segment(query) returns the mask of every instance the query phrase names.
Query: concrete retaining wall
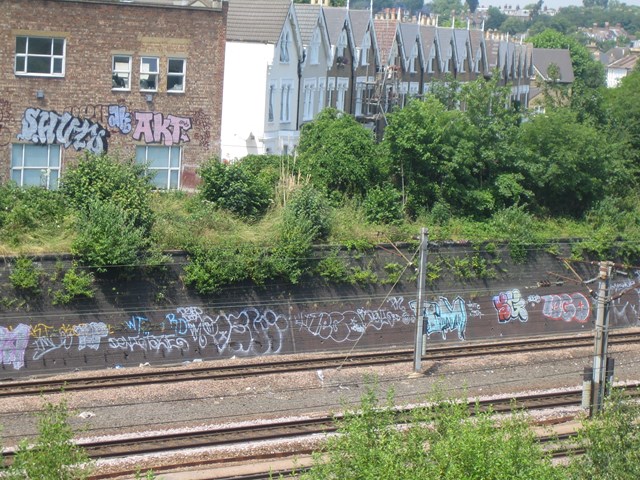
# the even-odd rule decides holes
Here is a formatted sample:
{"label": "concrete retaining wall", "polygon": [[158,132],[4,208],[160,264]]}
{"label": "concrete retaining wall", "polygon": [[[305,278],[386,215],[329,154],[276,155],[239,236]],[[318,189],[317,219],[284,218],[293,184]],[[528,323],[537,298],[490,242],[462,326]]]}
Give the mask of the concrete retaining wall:
{"label": "concrete retaining wall", "polygon": [[[128,279],[98,278],[95,298],[79,301],[63,307],[51,305],[51,295],[59,285],[60,272],[70,265],[70,257],[48,257],[35,259],[45,273],[41,294],[26,296],[12,289],[9,279],[14,259],[6,258],[0,268],[0,377],[5,378],[78,369],[111,368],[209,359],[357,349],[409,348],[413,343],[415,324],[416,270],[410,266],[397,283],[390,271],[404,267],[415,252],[415,246],[397,250],[388,245],[363,254],[340,252],[353,266],[378,273],[376,284],[360,285],[327,283],[321,278],[304,278],[297,286],[278,281],[264,287],[249,285],[230,286],[218,295],[200,296],[184,286],[180,276],[187,256],[175,253],[173,264],[164,269],[134,271]],[[424,316],[427,344],[509,338],[520,336],[591,331],[596,308],[587,288],[577,280],[576,274],[585,279],[596,277],[597,266],[586,263],[571,264],[575,274],[553,255],[542,251],[529,252],[526,264],[513,264],[505,248],[491,254],[466,245],[429,247],[429,281]],[[639,326],[640,289],[632,289],[611,306],[612,327]],[[635,278],[613,279],[612,291],[624,291],[640,274],[634,271]],[[318,256],[326,256],[327,252],[319,249]]]}

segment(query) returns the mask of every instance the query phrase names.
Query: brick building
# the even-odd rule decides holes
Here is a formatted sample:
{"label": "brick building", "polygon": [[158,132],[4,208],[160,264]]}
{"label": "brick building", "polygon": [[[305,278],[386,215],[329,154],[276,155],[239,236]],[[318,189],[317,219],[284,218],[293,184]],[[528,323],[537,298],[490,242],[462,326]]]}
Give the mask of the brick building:
{"label": "brick building", "polygon": [[54,189],[66,165],[82,157],[87,151],[97,153],[107,151],[122,158],[133,158],[147,164],[155,176],[157,188],[195,188],[197,167],[208,158],[220,155],[220,136],[226,26],[228,2],[220,0],[3,0],[0,20],[0,181],[14,180],[20,185],[41,185]]}

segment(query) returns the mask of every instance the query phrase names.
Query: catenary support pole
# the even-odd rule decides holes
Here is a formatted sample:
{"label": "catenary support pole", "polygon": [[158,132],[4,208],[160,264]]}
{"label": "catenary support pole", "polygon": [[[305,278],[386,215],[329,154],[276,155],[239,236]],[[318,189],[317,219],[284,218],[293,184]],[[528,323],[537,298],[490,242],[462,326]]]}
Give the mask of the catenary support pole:
{"label": "catenary support pole", "polygon": [[593,374],[592,413],[596,414],[601,410],[605,393],[606,379],[606,364],[608,337],[609,283],[613,263],[604,261],[599,263],[599,286],[597,298],[597,311],[594,340],[595,351],[593,361]]}
{"label": "catenary support pole", "polygon": [[423,308],[426,277],[427,250],[428,248],[428,228],[422,227],[420,237],[420,254],[418,274],[416,313],[416,333],[414,359],[414,372],[419,373],[422,367],[421,361],[423,350],[423,339],[424,321]]}

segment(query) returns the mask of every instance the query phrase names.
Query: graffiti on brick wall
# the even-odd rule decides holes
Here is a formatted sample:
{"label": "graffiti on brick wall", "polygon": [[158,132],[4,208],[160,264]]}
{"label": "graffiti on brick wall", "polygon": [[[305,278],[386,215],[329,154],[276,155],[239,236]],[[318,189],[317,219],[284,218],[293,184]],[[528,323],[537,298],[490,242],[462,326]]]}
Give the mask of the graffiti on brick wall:
{"label": "graffiti on brick wall", "polygon": [[326,340],[331,340],[336,343],[356,342],[364,335],[367,329],[380,330],[384,327],[393,327],[399,323],[407,324],[414,321],[414,316],[405,305],[403,297],[394,297],[386,301],[393,310],[383,307],[371,310],[362,308],[344,311],[314,312],[302,313],[294,317],[294,326],[316,337]]}
{"label": "graffiti on brick wall", "polygon": [[17,139],[39,145],[59,144],[67,148],[72,147],[77,151],[86,149],[94,153],[101,153],[107,150],[107,139],[110,133],[101,125],[85,118],[76,117],[67,112],[62,114],[37,108],[27,108],[23,116],[21,133],[17,135]]}
{"label": "graffiti on brick wall", "polygon": [[[465,302],[459,295],[451,302],[445,297],[440,296],[437,302],[425,302],[423,309],[424,327],[424,332],[428,337],[432,334],[437,332],[441,334],[443,340],[446,340],[448,333],[456,331],[460,340],[465,340],[466,327],[468,319]],[[415,312],[417,308],[417,301],[410,302],[412,310]]]}
{"label": "graffiti on brick wall", "polygon": [[28,345],[31,327],[24,324],[20,324],[11,330],[5,327],[0,326],[0,354],[1,360],[0,364],[5,365],[12,365],[14,369],[19,369],[23,367],[25,363],[24,361],[25,351]]}
{"label": "graffiti on brick wall", "polygon": [[557,294],[541,296],[531,296],[527,299],[532,303],[544,302],[542,313],[544,317],[554,320],[562,320],[566,322],[574,322],[584,323],[590,318],[591,312],[591,306],[589,300],[581,293],[577,292],[570,294]]}
{"label": "graffiti on brick wall", "polygon": [[192,125],[199,128],[194,135],[194,139],[199,142],[200,145],[208,149],[210,145],[211,129],[211,121],[210,116],[206,115],[202,109],[198,109],[192,116]]}
{"label": "graffiti on brick wall", "polygon": [[132,135],[134,140],[142,140],[148,144],[161,144],[168,146],[176,145],[182,142],[189,142],[190,139],[186,132],[192,128],[191,118],[172,115],[165,116],[161,113],[157,112],[144,112],[136,111],[134,113],[136,124]]}
{"label": "graffiti on brick wall", "polygon": [[[197,113],[197,123],[192,123],[191,117],[156,112],[138,111],[130,112],[125,104],[69,106],[65,107],[62,114],[37,108],[27,108],[23,114],[21,132],[16,136],[20,140],[40,145],[60,144],[67,148],[73,147],[76,151],[85,150],[99,154],[108,150],[108,139],[112,133],[132,136],[134,140],[143,141],[147,144],[155,144],[170,146],[190,142],[189,132],[193,125],[198,125],[201,131],[196,133],[201,145],[208,147],[211,127],[209,119],[201,109]],[[6,124],[10,119],[9,103],[0,99],[0,142],[5,136]],[[10,135],[6,145],[10,142]],[[102,126],[106,124],[108,128]]]}
{"label": "graffiti on brick wall", "polygon": [[528,318],[528,313],[526,309],[526,303],[519,290],[517,289],[513,289],[505,292],[501,292],[497,295],[493,297],[493,304],[498,314],[498,319],[499,323],[508,323],[512,321],[518,320],[521,322],[527,322]]}

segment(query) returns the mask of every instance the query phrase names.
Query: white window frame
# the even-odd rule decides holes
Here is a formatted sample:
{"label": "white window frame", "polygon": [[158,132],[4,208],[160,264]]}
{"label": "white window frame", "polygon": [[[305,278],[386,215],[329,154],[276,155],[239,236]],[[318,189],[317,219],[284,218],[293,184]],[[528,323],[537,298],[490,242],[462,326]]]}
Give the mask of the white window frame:
{"label": "white window frame", "polygon": [[314,92],[317,86],[317,82],[316,79],[305,79],[304,83],[303,110],[303,121],[308,121],[313,119],[314,115]]}
{"label": "white window frame", "polygon": [[[120,54],[116,54],[112,56],[112,90],[117,91],[131,91],[132,55]],[[124,78],[126,83],[124,87],[114,86],[114,80],[115,78]],[[116,62],[116,58],[123,59],[127,59],[126,65],[126,69],[120,68],[116,65],[124,65],[125,62]]]}
{"label": "white window frame", "polygon": [[[58,144],[44,145],[13,143],[11,151],[11,179],[15,181],[20,187],[29,186],[36,186],[43,187],[47,189],[57,189],[60,178],[60,173],[62,146]],[[26,151],[29,149],[47,149],[46,164],[42,165],[26,165]],[[24,185],[25,173],[31,171],[38,171],[40,174],[40,183]],[[56,172],[57,181],[52,182],[51,177],[51,172]],[[16,152],[21,157],[16,159]],[[15,178],[19,175],[19,179]]]}
{"label": "white window frame", "polygon": [[[170,146],[152,145],[136,145],[136,163],[145,164],[150,173],[154,174],[154,180],[160,174],[166,174],[166,181],[162,187],[157,185],[155,182],[153,184],[155,188],[162,190],[175,190],[180,189],[180,175],[182,163],[182,155],[183,151],[181,146],[174,145]],[[168,163],[166,167],[153,167],[149,165],[149,152],[155,150],[161,150],[159,149],[168,150]],[[178,153],[178,166],[172,166],[171,161],[172,155],[176,150]],[[172,173],[177,174],[177,177],[175,185],[171,184]],[[140,152],[144,152],[143,159],[139,154]]]}
{"label": "white window frame", "polygon": [[318,65],[319,63],[320,37],[320,29],[316,26],[310,43],[309,52],[309,61],[311,65]]}
{"label": "white window frame", "polygon": [[275,121],[275,96],[277,85],[275,82],[270,82],[269,87],[267,94],[267,121],[271,123]]}
{"label": "white window frame", "polygon": [[327,101],[326,106],[328,107],[332,107],[333,100],[334,98],[334,94],[336,87],[336,81],[335,77],[333,77],[328,79],[327,86]]}
{"label": "white window frame", "polygon": [[337,109],[344,112],[345,110],[346,93],[348,89],[349,85],[349,79],[342,77],[338,77],[336,87],[337,87],[336,108]]}
{"label": "white window frame", "polygon": [[281,86],[280,111],[280,123],[291,123],[291,98],[293,87],[293,81],[289,80],[283,80]]}
{"label": "white window frame", "polygon": [[409,96],[414,97],[418,95],[419,93],[419,83],[417,82],[410,82],[409,85]]}
{"label": "white window frame", "polygon": [[363,101],[366,79],[366,77],[356,77],[356,87],[355,91],[356,95],[355,102],[355,108],[354,115],[357,117],[363,115]]}
{"label": "white window frame", "polygon": [[341,32],[337,45],[336,52],[336,57],[343,57],[344,59],[345,54],[345,50],[347,46],[347,35],[345,30],[343,29]]}
{"label": "white window frame", "polygon": [[416,68],[417,48],[417,44],[414,44],[411,51],[409,61],[409,72],[415,74],[416,72]]}
{"label": "white window frame", "polygon": [[[38,36],[30,35],[16,35],[15,48],[14,71],[15,75],[26,76],[65,77],[66,49],[66,39],[59,37]],[[29,71],[29,63],[30,59],[49,59],[49,72],[37,72]],[[50,40],[50,48],[49,53],[31,53],[30,50],[34,40]],[[19,39],[24,39],[24,51],[19,51]],[[62,45],[61,54],[59,48],[61,41]],[[23,64],[19,69],[19,63]]]}
{"label": "white window frame", "polygon": [[[140,91],[145,92],[157,92],[159,84],[160,79],[159,68],[160,61],[159,57],[155,56],[141,56],[140,61]],[[155,75],[155,88],[143,88],[143,82],[153,75]],[[149,66],[149,71],[146,71],[145,66],[145,60],[155,60],[156,64],[156,68],[153,72]],[[148,78],[143,79],[143,76]]]}
{"label": "white window frame", "polygon": [[289,49],[290,43],[290,33],[287,28],[283,33],[280,40],[279,59],[280,63],[286,64],[290,62],[290,53]]}
{"label": "white window frame", "polygon": [[360,65],[365,66],[369,65],[368,58],[369,53],[371,46],[371,42],[370,33],[368,29],[363,40],[361,50],[361,58]]}
{"label": "white window frame", "polygon": [[[186,89],[186,59],[178,57],[168,57],[167,62],[166,87],[167,93],[184,93]],[[182,89],[170,88],[169,83],[171,78],[178,78],[182,79]],[[182,62],[182,72],[171,72],[170,67],[172,62]]]}
{"label": "white window frame", "polygon": [[316,112],[318,113],[322,111],[325,107],[324,103],[325,99],[326,85],[326,78],[318,78],[318,84],[317,91],[318,89],[317,103],[317,107]]}

